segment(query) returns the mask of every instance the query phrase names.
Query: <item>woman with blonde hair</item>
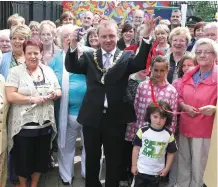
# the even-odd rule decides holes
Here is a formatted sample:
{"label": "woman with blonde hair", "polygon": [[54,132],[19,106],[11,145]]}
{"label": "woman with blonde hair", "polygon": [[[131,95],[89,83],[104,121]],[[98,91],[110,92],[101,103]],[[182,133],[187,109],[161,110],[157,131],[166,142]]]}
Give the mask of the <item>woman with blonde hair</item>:
{"label": "woman with blonde hair", "polygon": [[153,46],[156,46],[156,50],[160,50],[161,51],[165,54],[166,54],[169,48],[170,47],[168,43],[168,39],[170,32],[169,28],[165,25],[164,24],[160,24],[155,27],[155,31],[154,32],[156,41],[155,42]]}
{"label": "woman with blonde hair", "polygon": [[48,65],[53,56],[55,56],[59,51],[60,53],[60,49],[59,47],[55,45],[54,41],[56,37],[56,27],[54,23],[48,20],[45,20],[41,22],[39,30],[39,36],[41,41],[43,45],[42,58],[42,63],[46,65]]}
{"label": "woman with blonde hair", "polygon": [[12,28],[10,33],[10,37],[11,43],[12,51],[7,53],[4,53],[2,59],[2,63],[0,67],[0,72],[4,77],[6,80],[8,73],[9,69],[20,64],[24,63],[25,61],[23,49],[23,44],[25,41],[26,40],[30,38],[31,32],[30,28],[28,26],[24,25],[19,25],[17,26]]}

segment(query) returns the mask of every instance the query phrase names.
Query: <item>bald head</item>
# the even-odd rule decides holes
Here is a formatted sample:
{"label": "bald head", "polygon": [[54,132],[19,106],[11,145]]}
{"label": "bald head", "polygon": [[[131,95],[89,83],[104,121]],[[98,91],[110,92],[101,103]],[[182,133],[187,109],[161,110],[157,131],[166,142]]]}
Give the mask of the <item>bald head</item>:
{"label": "bald head", "polygon": [[87,28],[91,27],[91,24],[92,26],[94,16],[92,12],[88,11],[87,10],[84,14],[82,21],[82,25],[85,29],[89,29]]}
{"label": "bald head", "polygon": [[6,30],[8,29],[4,30],[1,30],[0,33],[0,50],[3,52],[1,53],[5,53],[11,51],[11,46],[10,39],[9,35],[10,37],[10,30]]}
{"label": "bald head", "polygon": [[144,17],[144,11],[140,10],[136,10],[133,16],[133,22],[136,27],[140,26],[143,22],[144,20],[143,21]]}

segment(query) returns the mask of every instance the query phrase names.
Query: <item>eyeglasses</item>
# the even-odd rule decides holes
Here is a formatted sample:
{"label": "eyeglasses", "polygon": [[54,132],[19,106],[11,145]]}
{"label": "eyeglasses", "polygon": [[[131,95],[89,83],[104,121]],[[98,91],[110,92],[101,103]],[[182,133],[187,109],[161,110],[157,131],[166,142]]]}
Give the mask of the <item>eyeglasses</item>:
{"label": "eyeglasses", "polygon": [[215,53],[211,51],[196,51],[195,54],[199,56],[203,53],[203,55],[210,56],[208,55]]}

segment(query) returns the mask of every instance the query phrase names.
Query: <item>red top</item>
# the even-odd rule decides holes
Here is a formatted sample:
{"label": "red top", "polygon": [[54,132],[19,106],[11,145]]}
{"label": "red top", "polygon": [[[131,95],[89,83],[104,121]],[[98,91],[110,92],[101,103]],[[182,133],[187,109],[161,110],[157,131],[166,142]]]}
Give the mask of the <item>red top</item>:
{"label": "red top", "polygon": [[[165,54],[160,50],[156,49],[158,44],[158,42],[155,42],[150,50],[149,54],[146,60],[146,67],[145,67],[147,75],[151,74],[150,73],[150,67],[152,58],[158,55],[164,56]],[[135,45],[132,45],[124,49],[125,50],[132,50],[136,55],[136,52],[139,46],[139,44]]]}

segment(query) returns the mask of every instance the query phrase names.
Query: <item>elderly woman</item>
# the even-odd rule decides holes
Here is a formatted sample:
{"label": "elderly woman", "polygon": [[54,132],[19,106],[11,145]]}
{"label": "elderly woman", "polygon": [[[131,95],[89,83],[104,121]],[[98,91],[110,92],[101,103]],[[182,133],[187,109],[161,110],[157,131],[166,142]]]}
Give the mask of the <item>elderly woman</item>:
{"label": "elderly woman", "polygon": [[66,12],[63,12],[60,18],[60,23],[61,25],[66,24],[74,24],[75,22],[75,16],[71,13],[73,12],[68,11],[64,11]]}
{"label": "elderly woman", "polygon": [[[3,76],[1,74],[0,77],[0,122],[1,120],[0,125],[0,185],[1,187],[5,187],[6,186],[7,174],[7,127],[6,123],[8,108],[8,104],[5,93],[5,80]],[[0,63],[1,61],[2,54],[0,50]]]}
{"label": "elderly woman", "polygon": [[135,30],[133,26],[134,25],[132,25],[129,23],[125,23],[122,29],[121,34],[122,34],[122,38],[117,42],[117,47],[121,50],[122,50],[130,46],[131,45],[135,44],[134,36],[135,32]]}
{"label": "elderly woman", "polygon": [[11,51],[10,35],[10,30],[6,29],[4,30],[0,30],[0,50],[3,52],[1,53],[6,53]]}
{"label": "elderly woman", "polygon": [[56,37],[56,27],[54,23],[48,20],[46,20],[41,22],[39,32],[40,39],[43,45],[42,58],[42,63],[46,65],[48,65],[52,58],[60,51],[59,47],[56,46],[54,42],[54,41]]}
{"label": "elderly woman", "polygon": [[31,38],[35,39],[39,39],[39,32],[40,24],[39,23],[35,21],[31,21],[29,25],[29,27],[31,30]]}
{"label": "elderly woman", "polygon": [[217,43],[218,43],[218,32],[217,34],[218,26],[218,22],[211,22],[205,25],[207,26],[204,27],[204,31],[205,37],[213,40]]}
{"label": "elderly woman", "polygon": [[96,49],[98,49],[100,47],[98,35],[96,29],[92,29],[88,31],[87,36],[87,41],[86,46]]}
{"label": "elderly woman", "polygon": [[171,45],[171,53],[167,55],[167,57],[169,60],[170,65],[170,69],[168,73],[167,78],[168,82],[171,83],[176,79],[178,78],[178,70],[180,61],[186,51],[187,47],[191,40],[191,36],[189,31],[188,28],[184,27],[177,27],[171,31],[169,38],[169,41]]}
{"label": "elderly woman", "polygon": [[61,96],[60,86],[56,77],[52,69],[40,63],[41,61],[42,43],[38,40],[27,40],[24,44],[25,63],[10,69],[6,84],[6,95],[8,100],[11,104],[8,119],[8,140],[9,152],[13,147],[12,155],[15,167],[15,171],[19,179],[21,187],[27,187],[27,178],[31,177],[31,187],[37,187],[41,172],[46,172],[48,168],[49,153],[51,141],[54,137],[56,133],[56,128],[55,124],[53,100]]}
{"label": "elderly woman", "polygon": [[0,72],[5,78],[6,79],[10,68],[16,66],[25,62],[25,59],[23,49],[23,43],[30,37],[31,33],[31,32],[28,26],[24,25],[19,25],[17,26],[12,28],[11,30],[10,37],[11,41],[12,51],[7,53],[3,54],[1,67],[0,68]]}
{"label": "elderly woman", "polygon": [[[86,78],[84,75],[68,73],[65,68],[64,64],[65,56],[69,47],[70,38],[74,31],[74,26],[71,24],[61,26],[59,40],[61,44],[63,50],[56,55],[51,61],[49,65],[54,71],[62,88],[62,98],[56,102],[55,108],[57,117],[58,127],[58,155],[59,171],[63,184],[71,184],[72,180],[74,176],[74,161],[76,142],[77,137],[80,135],[83,126],[79,124],[76,119],[83,100],[84,95],[86,91]],[[85,150],[83,145],[81,167],[82,165],[81,174],[85,179]]]}
{"label": "elderly woman", "polygon": [[213,125],[214,118],[214,114],[216,110],[215,106],[217,102],[217,71],[218,67],[214,63],[216,59],[218,54],[218,50],[215,42],[209,39],[203,38],[197,41],[194,47],[195,54],[198,65],[192,69],[191,69],[183,76],[181,92],[180,91],[179,103],[181,108],[183,112],[180,116],[180,130],[179,145],[178,170],[177,181],[178,187],[199,187],[203,186],[203,180],[202,180],[207,161],[210,145],[210,141]]}

